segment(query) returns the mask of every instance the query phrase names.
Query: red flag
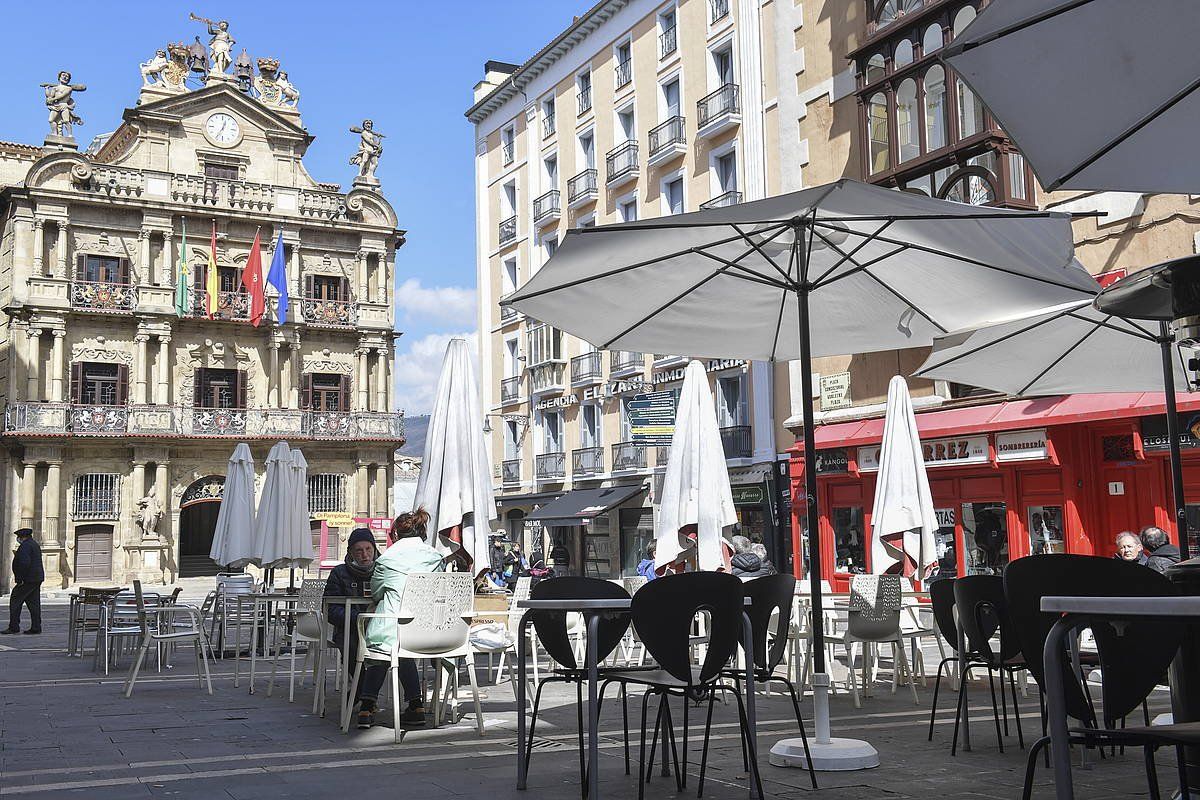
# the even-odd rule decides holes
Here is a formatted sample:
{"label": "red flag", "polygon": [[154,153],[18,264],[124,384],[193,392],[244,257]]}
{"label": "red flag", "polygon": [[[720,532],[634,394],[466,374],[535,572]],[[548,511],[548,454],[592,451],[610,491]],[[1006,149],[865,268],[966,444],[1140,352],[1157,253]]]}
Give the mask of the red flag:
{"label": "red flag", "polygon": [[257,231],[243,271],[241,281],[249,296],[250,301],[249,312],[250,320],[255,327],[259,326],[261,320],[265,313],[265,297],[262,279],[261,254],[261,246],[259,233]]}

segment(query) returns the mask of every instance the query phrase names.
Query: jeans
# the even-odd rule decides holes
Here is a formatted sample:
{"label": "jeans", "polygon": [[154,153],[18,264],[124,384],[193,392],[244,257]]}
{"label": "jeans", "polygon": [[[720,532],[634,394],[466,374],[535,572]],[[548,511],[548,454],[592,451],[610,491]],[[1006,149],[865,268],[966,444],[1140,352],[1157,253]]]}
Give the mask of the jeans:
{"label": "jeans", "polygon": [[12,590],[10,597],[10,613],[9,630],[14,631],[19,630],[22,605],[28,606],[31,621],[30,630],[38,631],[42,628],[40,597],[41,581],[37,582],[29,582],[17,584]]}
{"label": "jeans", "polygon": [[[366,700],[377,701],[380,692],[387,679],[389,666],[387,662],[369,659],[365,659],[356,694],[356,700]],[[409,659],[398,659],[398,671],[405,702],[423,699],[416,661]],[[358,655],[359,641],[355,630],[351,628],[350,647],[350,662],[352,671]],[[339,633],[334,640],[337,645],[341,645],[342,637]]]}

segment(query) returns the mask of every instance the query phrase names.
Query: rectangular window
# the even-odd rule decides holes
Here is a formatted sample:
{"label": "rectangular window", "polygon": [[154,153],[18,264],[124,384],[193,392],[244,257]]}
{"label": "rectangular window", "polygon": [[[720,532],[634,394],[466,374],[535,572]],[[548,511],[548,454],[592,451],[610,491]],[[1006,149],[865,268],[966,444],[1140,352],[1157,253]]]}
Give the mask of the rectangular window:
{"label": "rectangular window", "polygon": [[506,377],[512,378],[520,375],[519,346],[518,339],[514,337],[505,340],[505,371]]}
{"label": "rectangular window", "polygon": [[303,393],[302,406],[313,411],[324,412],[350,412],[350,376],[336,373],[311,373],[303,376]]}
{"label": "rectangular window", "polygon": [[528,359],[527,366],[533,367],[553,361],[562,361],[562,335],[560,331],[548,325],[539,323],[529,328],[528,333]]}
{"label": "rectangular window", "polygon": [[120,487],[120,475],[111,473],[86,473],[78,476],[75,480],[72,507],[72,518],[76,520],[105,519],[116,519],[119,513]]}
{"label": "rectangular window", "polygon": [[600,409],[597,404],[592,403],[581,406],[580,417],[580,442],[582,448],[593,448],[602,446],[601,429],[601,418]]}
{"label": "rectangular window", "polygon": [[834,507],[832,517],[834,533],[835,559],[835,570],[842,572],[849,572],[857,570],[866,571],[866,540],[864,535],[863,510],[861,506],[850,507]]}
{"label": "rectangular window", "polygon": [[665,58],[677,49],[676,13],[673,8],[660,14],[658,19],[659,27],[659,43],[660,59]]}
{"label": "rectangular window", "polygon": [[544,241],[545,252],[547,260],[555,254],[558,244],[558,240],[556,236],[546,237]]}
{"label": "rectangular window", "polygon": [[964,563],[967,575],[980,574],[1001,575],[1009,559],[1006,504],[1002,502],[968,502],[962,504],[961,524],[964,542]]}
{"label": "rectangular window", "polygon": [[128,259],[95,255],[80,255],[78,259],[76,280],[84,281],[117,284],[129,284],[129,264]]}
{"label": "rectangular window", "polygon": [[683,213],[684,209],[684,201],[683,178],[677,178],[666,183],[664,189],[665,197],[668,213],[673,215]]}
{"label": "rectangular window", "polygon": [[619,208],[622,222],[631,222],[638,220],[637,208],[637,204],[636,200],[628,200],[620,203]]}
{"label": "rectangular window", "polygon": [[71,388],[72,402],[76,404],[109,406],[124,405],[126,401],[128,376],[127,366],[117,364],[90,362],[77,362],[72,365]]}
{"label": "rectangular window", "polygon": [[713,63],[717,88],[729,84],[735,83],[734,76],[732,48],[727,47],[712,53]]}
{"label": "rectangular window", "polygon": [[308,499],[310,513],[344,513],[346,509],[346,497],[345,486],[346,476],[340,474],[326,473],[317,473],[308,476]]}
{"label": "rectangular window", "polygon": [[595,168],[595,148],[594,135],[590,133],[580,135],[579,140],[581,159],[584,165],[584,169],[591,169]]}
{"label": "rectangular window", "polygon": [[504,454],[505,460],[514,460],[519,458],[519,440],[518,423],[513,420],[505,420],[504,425]]}
{"label": "rectangular window", "polygon": [[501,142],[502,156],[504,165],[508,165],[513,163],[515,155],[515,130],[512,126],[502,129],[501,134]]}
{"label": "rectangular window", "polygon": [[349,289],[348,280],[340,276],[320,275],[308,275],[305,281],[306,294],[309,299],[345,302],[349,300]]}
{"label": "rectangular window", "polygon": [[543,453],[558,453],[563,452],[562,441],[562,416],[560,412],[545,412],[542,419],[543,437]]}
{"label": "rectangular window", "polygon": [[246,405],[244,373],[240,370],[212,368],[196,368],[194,403],[197,408],[218,409],[244,409]]}
{"label": "rectangular window", "polygon": [[240,180],[240,170],[237,165],[206,161],[204,164],[204,175],[206,178],[226,180]]}
{"label": "rectangular window", "polygon": [[517,263],[516,259],[509,259],[504,262],[502,294],[506,295],[514,291],[517,286]]}
{"label": "rectangular window", "polygon": [[719,187],[722,193],[738,190],[736,152],[730,152],[716,158],[716,170]]}
{"label": "rectangular window", "polygon": [[592,109],[592,81],[590,72],[585,72],[577,75],[578,109],[579,116]]}
{"label": "rectangular window", "polygon": [[744,426],[749,425],[745,381],[745,376],[740,374],[735,376],[718,378],[717,385],[718,423],[721,428]]}
{"label": "rectangular window", "polygon": [[542,105],[543,119],[543,132],[545,138],[555,133],[556,127],[556,114],[555,99],[552,97],[544,101]]}
{"label": "rectangular window", "polygon": [[629,107],[617,112],[617,117],[618,127],[617,136],[624,136],[624,141],[635,141],[637,137],[636,135],[635,118],[633,107]]}
{"label": "rectangular window", "polygon": [[545,183],[547,191],[556,189],[558,184],[558,162],[556,156],[550,156],[544,159],[544,170]]}
{"label": "rectangular window", "polygon": [[511,217],[516,214],[517,202],[517,194],[516,183],[511,181],[503,185],[502,204],[502,212],[505,218]]}
{"label": "rectangular window", "polygon": [[680,83],[678,79],[674,79],[662,85],[663,98],[664,104],[664,119],[680,116]]}

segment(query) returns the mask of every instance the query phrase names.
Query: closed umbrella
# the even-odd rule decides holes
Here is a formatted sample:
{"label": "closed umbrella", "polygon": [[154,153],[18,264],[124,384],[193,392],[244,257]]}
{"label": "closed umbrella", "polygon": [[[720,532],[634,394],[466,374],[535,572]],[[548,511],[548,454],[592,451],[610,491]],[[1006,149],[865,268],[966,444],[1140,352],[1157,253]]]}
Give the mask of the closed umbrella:
{"label": "closed umbrella", "polygon": [[656,548],[656,568],[673,563],[693,545],[680,533],[686,529],[696,533],[695,550],[699,570],[714,570],[727,565],[722,541],[724,532],[738,522],[733,502],[724,451],[705,369],[699,361],[691,361],[687,367],[676,411],[676,417],[670,452],[660,496],[660,510],[655,528]]}
{"label": "closed umbrella", "polygon": [[[1069,215],[1052,212],[1024,212],[948,202],[842,179],[836,183],[739,205],[666,218],[571,230],[552,259],[506,302],[528,315],[602,347],[648,352],[680,352],[715,357],[800,361],[805,454],[815,452],[811,369],[813,357],[930,345],[935,335],[969,326],[992,314],[1014,314],[1093,295],[1098,285],[1074,259]],[[820,539],[814,535],[809,541],[817,734],[814,763],[822,749],[839,758],[828,738],[828,686],[823,643]],[[814,527],[818,518],[815,470],[805,470],[806,511]]]}
{"label": "closed umbrella", "polygon": [[239,570],[252,563],[256,563],[253,537],[254,530],[254,460],[247,443],[238,443],[229,459],[210,555],[211,559],[220,565]]}
{"label": "closed umbrella", "polygon": [[254,542],[258,565],[265,569],[305,567],[313,557],[311,538],[306,518],[302,530],[297,530],[300,524],[297,506],[308,504],[299,498],[306,496],[306,490],[298,497],[295,482],[296,467],[291,449],[286,442],[280,442],[273,446],[267,457],[265,478],[255,522]]}
{"label": "closed umbrella", "polygon": [[1194,193],[1200,188],[1200,162],[1195,158],[1194,133],[1200,126],[1200,15],[1193,0],[1006,0],[992,3],[943,51],[943,59],[968,83],[1016,143],[1046,190],[1062,189]]}
{"label": "closed umbrella", "polygon": [[288,507],[290,514],[289,523],[283,531],[283,539],[281,550],[291,561],[289,568],[306,568],[315,556],[312,542],[310,512],[308,499],[307,460],[300,449],[291,449],[289,480],[291,491],[291,501]]}
{"label": "closed umbrella", "polygon": [[925,578],[928,568],[937,563],[935,534],[938,527],[919,435],[907,384],[902,376],[895,376],[890,380],[872,516],[872,569],[877,575],[895,571],[904,576]]}
{"label": "closed umbrella", "polygon": [[460,546],[471,559],[474,570],[484,569],[489,564],[488,537],[491,522],[497,519],[490,467],[479,409],[477,384],[467,342],[464,338],[454,338],[448,344],[438,382],[426,437],[423,460],[415,494],[415,506],[423,507],[430,514],[429,543],[447,553]]}

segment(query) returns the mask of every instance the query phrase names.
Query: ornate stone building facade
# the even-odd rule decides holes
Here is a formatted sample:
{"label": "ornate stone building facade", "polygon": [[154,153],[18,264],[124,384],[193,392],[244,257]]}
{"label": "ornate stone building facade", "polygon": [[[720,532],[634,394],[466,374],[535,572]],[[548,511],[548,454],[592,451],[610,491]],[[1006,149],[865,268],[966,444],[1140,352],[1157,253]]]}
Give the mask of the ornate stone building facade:
{"label": "ornate stone building facade", "polygon": [[[171,44],[142,66],[139,102],[124,112],[120,126],[80,154],[70,131],[75,118],[70,74],[45,88],[52,129],[43,147],[0,143],[0,297],[6,314],[0,322],[0,401],[4,403],[3,551],[10,551],[12,529],[33,526],[45,554],[48,586],[142,580],[156,583],[217,570],[207,556],[228,458],[237,441],[250,441],[261,474],[269,445],[283,438],[305,451],[312,515],[390,515],[394,449],[403,441],[401,416],[392,412],[393,278],[395,252],[405,238],[374,174],[382,147],[370,123],[358,127],[357,175],[349,192],[311,178],[302,160],[313,137],[300,122],[299,93],[273,59],[230,58],[229,24],[209,22],[210,47]],[[257,232],[263,244],[263,279],[281,235],[290,305],[283,319],[277,319],[277,297],[268,289],[266,316],[255,327],[241,275]],[[207,311],[207,267],[214,236],[219,301],[211,319]],[[0,589],[12,583],[5,558]]]}

